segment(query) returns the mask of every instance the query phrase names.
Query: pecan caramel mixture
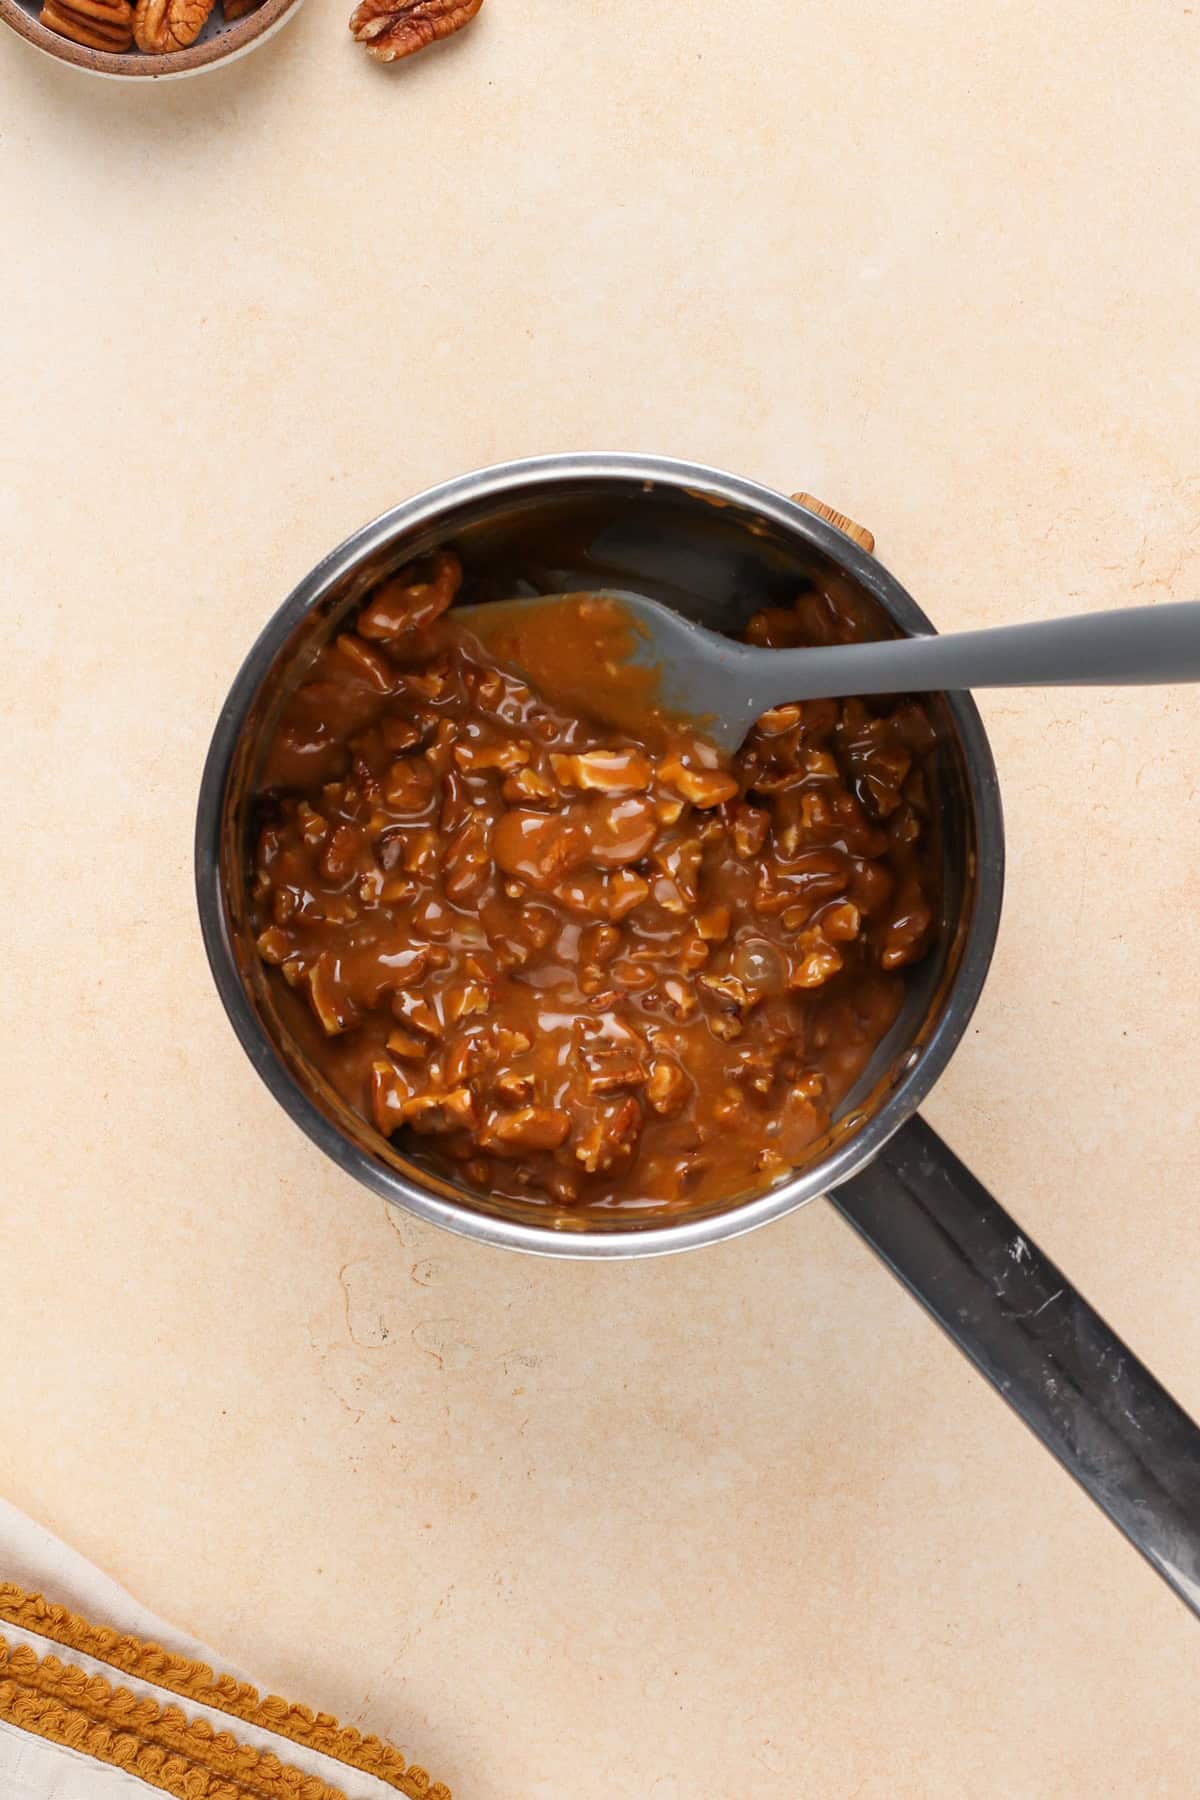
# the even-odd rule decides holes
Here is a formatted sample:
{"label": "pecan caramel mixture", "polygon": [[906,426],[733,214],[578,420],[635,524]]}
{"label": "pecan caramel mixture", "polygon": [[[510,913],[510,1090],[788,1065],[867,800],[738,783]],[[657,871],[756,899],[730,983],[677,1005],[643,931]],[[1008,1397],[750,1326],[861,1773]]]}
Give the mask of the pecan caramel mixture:
{"label": "pecan caramel mixture", "polygon": [[[800,1163],[899,1011],[904,967],[925,949],[933,926],[934,862],[924,768],[934,734],[918,703],[821,702],[772,709],[728,765],[701,736],[648,714],[641,733],[601,728],[499,665],[448,613],[462,573],[446,551],[386,582],[321,657],[291,702],[266,756],[253,902],[259,954],[306,1002],[318,1024],[310,1052],[345,1099],[413,1154],[485,1193],[578,1207],[704,1205],[767,1185]],[[753,618],[746,635],[759,644],[827,642],[855,634],[830,599],[814,592]],[[602,600],[577,605],[577,641],[557,647],[585,665],[606,630]]]}

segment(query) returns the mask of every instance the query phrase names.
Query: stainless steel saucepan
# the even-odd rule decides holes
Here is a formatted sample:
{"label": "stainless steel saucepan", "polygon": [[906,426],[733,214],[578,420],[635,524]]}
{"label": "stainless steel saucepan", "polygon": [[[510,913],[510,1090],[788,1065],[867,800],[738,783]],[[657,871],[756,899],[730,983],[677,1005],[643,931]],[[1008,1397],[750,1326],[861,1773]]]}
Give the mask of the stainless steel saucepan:
{"label": "stainless steel saucepan", "polygon": [[1005,853],[995,768],[977,708],[965,693],[934,695],[944,868],[942,917],[935,947],[913,972],[901,1015],[813,1159],[783,1185],[696,1214],[629,1217],[596,1230],[569,1213],[479,1198],[417,1167],[340,1100],[291,1039],[276,1008],[248,928],[248,880],[254,840],[256,775],[265,742],[285,700],[317,652],[381,577],[438,545],[454,545],[467,571],[463,599],[605,587],[635,589],[722,629],[736,628],[764,602],[785,601],[811,581],[839,591],[880,636],[933,630],[911,597],[872,555],[869,537],[840,516],[702,466],[634,455],[584,453],[506,464],[451,481],[390,510],[329,555],[279,608],[247,655],[217,723],[199,794],[195,871],[204,940],[221,999],[244,1048],[276,1099],[326,1154],[367,1186],[422,1218],[494,1245],[572,1257],[650,1255],[719,1242],[826,1195],[1195,1612],[1200,1612],[1200,1431],[917,1113],[966,1029],[989,966],[1000,914]]}

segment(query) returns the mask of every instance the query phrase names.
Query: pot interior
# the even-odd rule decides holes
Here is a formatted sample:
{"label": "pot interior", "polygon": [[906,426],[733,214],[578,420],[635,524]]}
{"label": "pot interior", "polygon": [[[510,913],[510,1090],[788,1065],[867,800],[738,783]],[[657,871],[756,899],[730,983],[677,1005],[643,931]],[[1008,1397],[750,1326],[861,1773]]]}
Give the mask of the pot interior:
{"label": "pot interior", "polygon": [[[498,1217],[548,1234],[639,1233],[697,1220],[696,1208],[635,1208],[594,1218],[546,1202],[502,1203],[457,1187],[400,1152],[342,1102],[311,1062],[314,1024],[306,1006],[270,981],[254,950],[248,919],[248,889],[258,822],[255,792],[262,751],[283,705],[320,649],[379,579],[439,545],[455,548],[465,568],[462,602],[610,585],[640,590],[715,628],[736,633],[758,607],[789,602],[811,584],[837,595],[872,637],[929,629],[928,622],[885,570],[834,531],[781,501],[762,506],[730,496],[716,479],[649,478],[588,470],[567,478],[550,467],[540,481],[527,464],[525,478],[510,484],[474,478],[395,511],[325,560],[269,626],[240,680],[252,684],[228,762],[219,827],[224,939],[261,1043],[251,1045],[244,1022],[234,1021],[265,1076],[299,1122],[360,1179],[406,1204],[413,1188],[435,1200],[435,1217],[469,1231],[469,1215]],[[939,695],[927,698],[939,741],[932,768],[943,864],[937,941],[910,972],[902,1012],[804,1168],[771,1189],[768,1216],[820,1193],[835,1165],[847,1175],[845,1145],[887,1112],[886,1136],[916,1105],[899,1103],[913,1080],[932,1039],[946,1036],[946,1019],[976,916],[980,861],[979,750],[970,768],[963,727],[968,712],[987,755],[971,703]],[[740,1195],[709,1208],[707,1217],[755,1212],[757,1197]],[[289,1096],[263,1064],[264,1045],[294,1088]],[[938,1056],[939,1067],[962,1029],[962,1020]],[[314,1128],[311,1107],[326,1121],[323,1133]]]}

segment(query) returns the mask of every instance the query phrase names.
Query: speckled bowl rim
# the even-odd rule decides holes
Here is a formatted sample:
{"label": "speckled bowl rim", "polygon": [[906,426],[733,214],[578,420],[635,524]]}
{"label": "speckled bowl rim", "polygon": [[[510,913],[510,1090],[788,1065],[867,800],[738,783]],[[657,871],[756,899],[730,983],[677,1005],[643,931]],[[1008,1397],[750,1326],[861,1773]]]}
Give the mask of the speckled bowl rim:
{"label": "speckled bowl rim", "polygon": [[0,19],[35,48],[72,67],[113,79],[171,79],[201,73],[245,55],[271,37],[301,6],[304,0],[262,0],[262,4],[253,12],[227,26],[212,37],[186,49],[163,55],[95,50],[79,44],[45,27],[17,0],[0,0]]}

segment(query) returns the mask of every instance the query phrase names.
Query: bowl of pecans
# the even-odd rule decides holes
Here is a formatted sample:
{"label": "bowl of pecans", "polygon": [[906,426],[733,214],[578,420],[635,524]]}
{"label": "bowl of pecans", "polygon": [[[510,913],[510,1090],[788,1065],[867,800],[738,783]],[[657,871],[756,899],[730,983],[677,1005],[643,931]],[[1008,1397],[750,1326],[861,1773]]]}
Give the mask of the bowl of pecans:
{"label": "bowl of pecans", "polygon": [[117,78],[175,78],[202,72],[240,57],[267,40],[297,11],[302,0],[0,0],[0,18],[33,46],[60,60],[91,73]]}

